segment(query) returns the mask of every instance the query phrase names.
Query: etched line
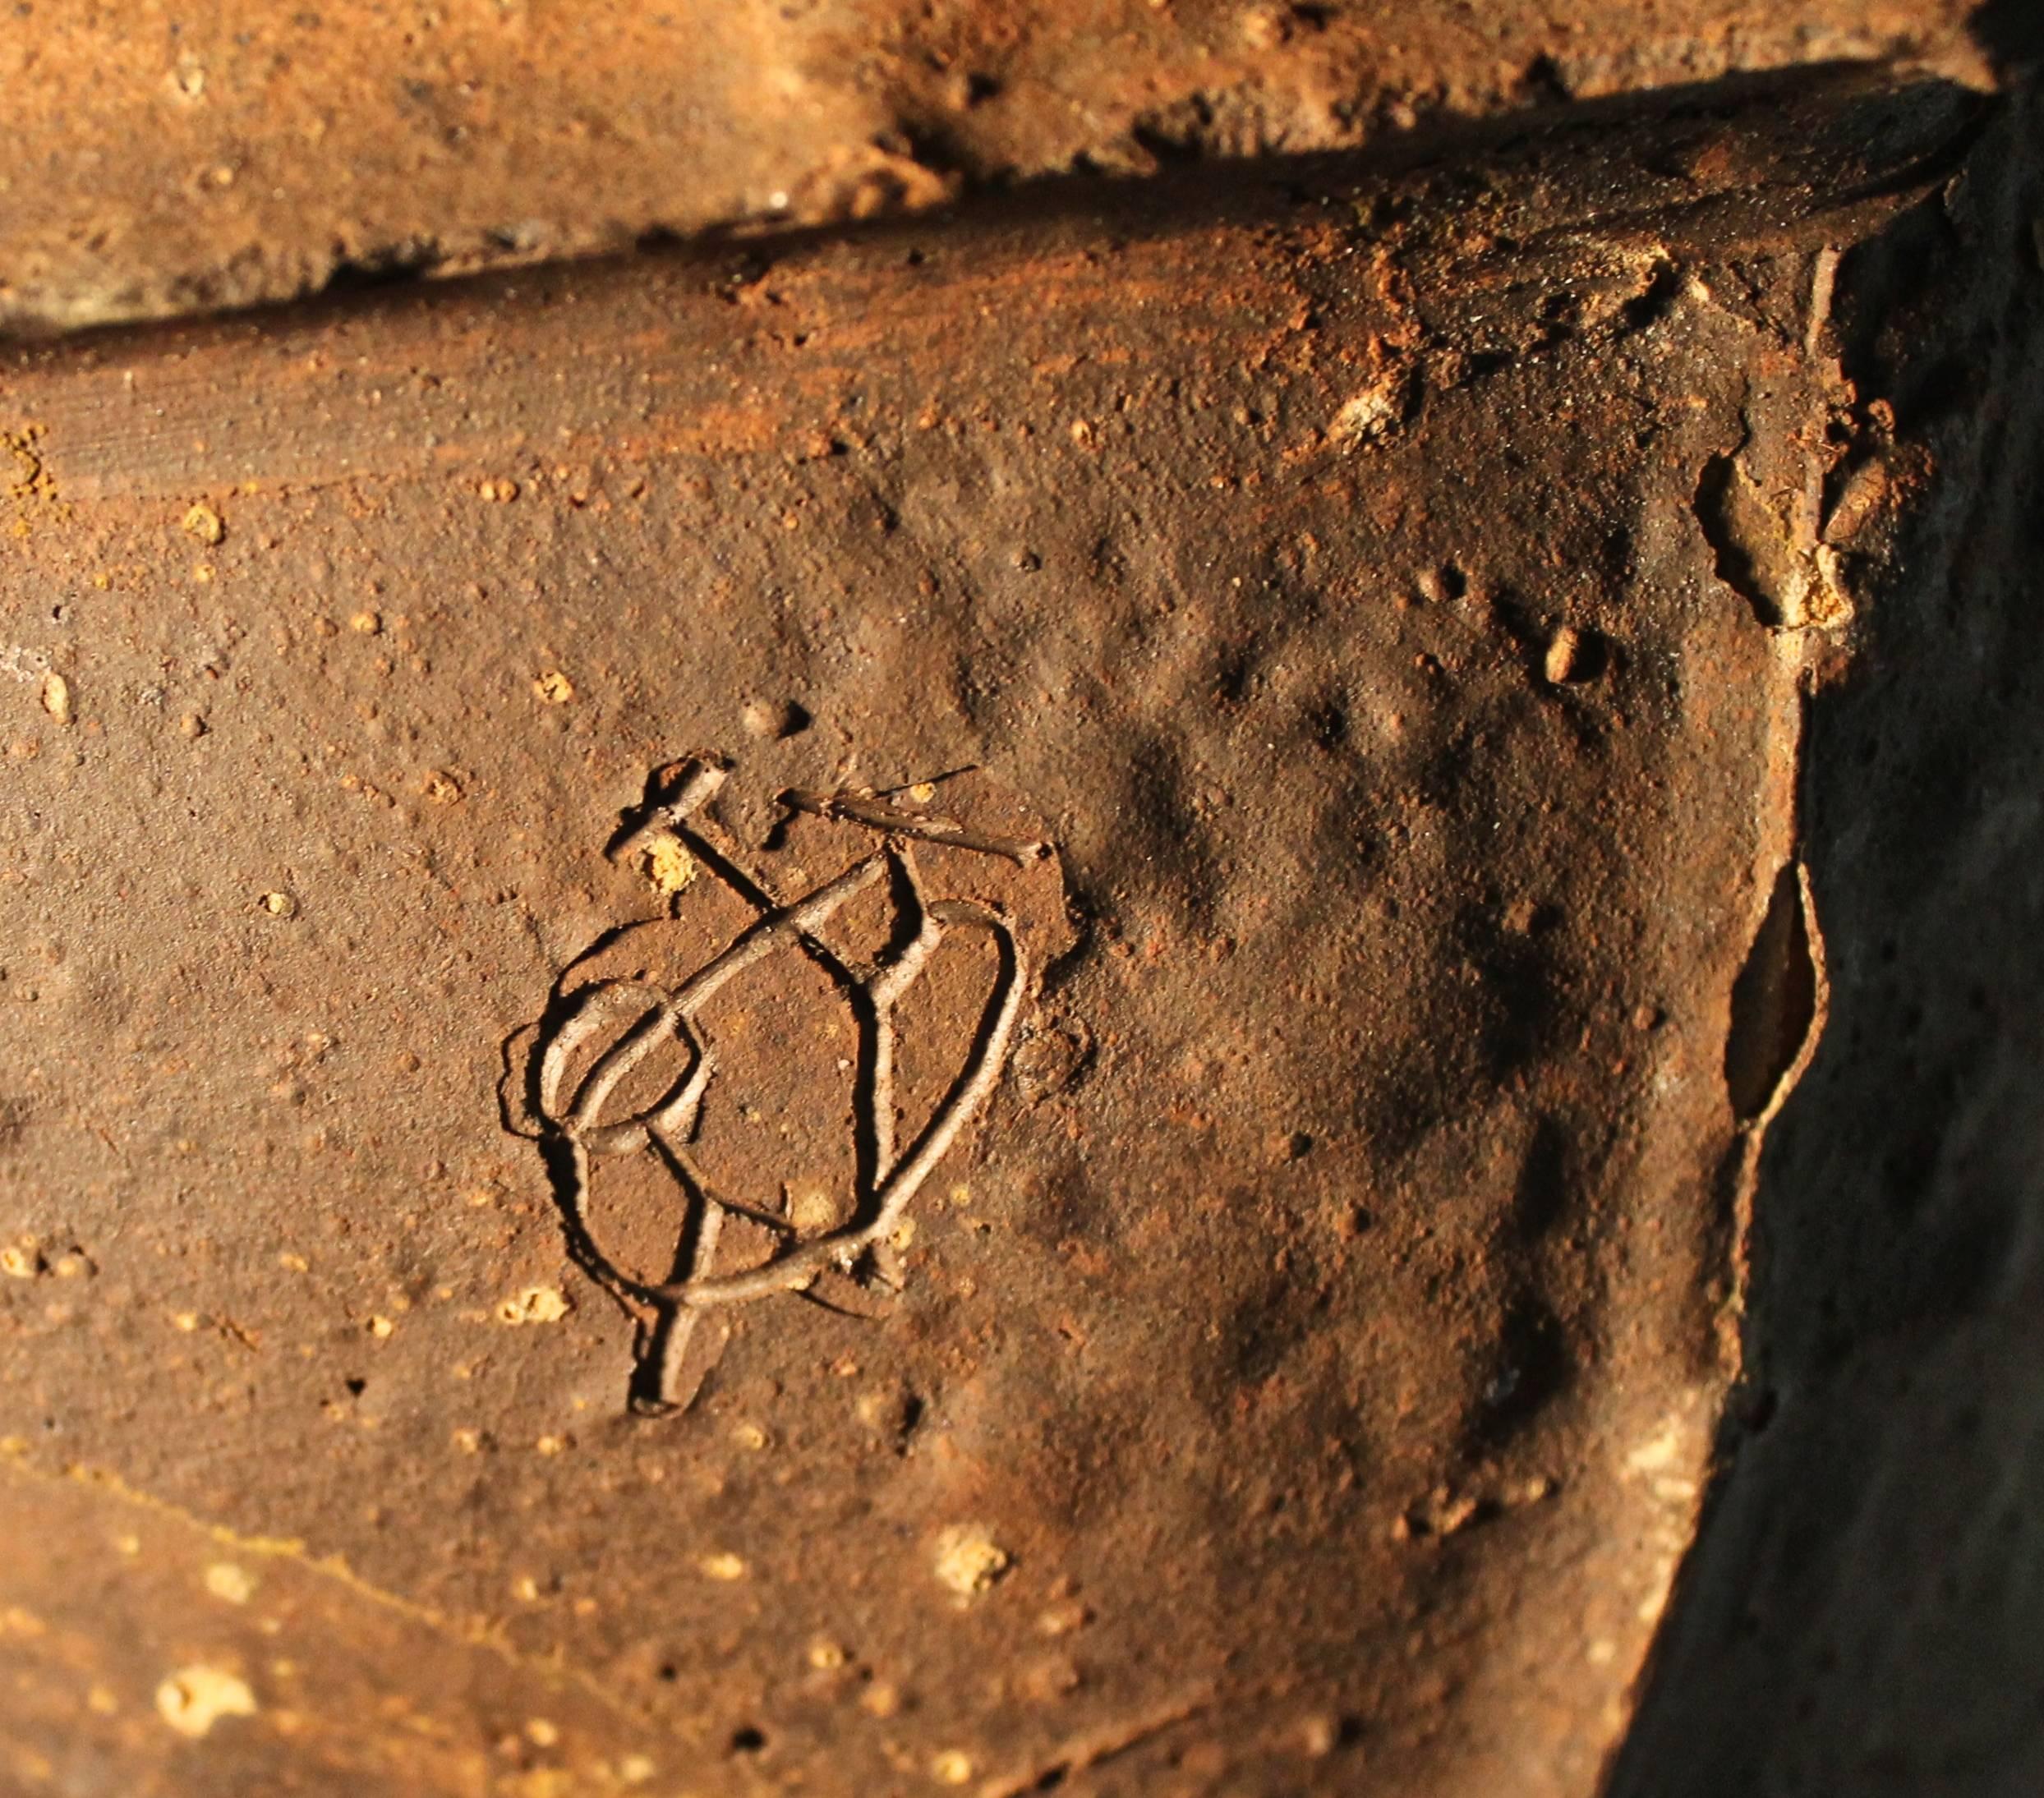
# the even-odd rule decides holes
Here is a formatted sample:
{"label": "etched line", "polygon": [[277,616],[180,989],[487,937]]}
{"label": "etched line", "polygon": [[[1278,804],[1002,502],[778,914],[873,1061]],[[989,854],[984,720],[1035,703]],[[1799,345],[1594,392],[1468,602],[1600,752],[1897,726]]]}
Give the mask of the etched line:
{"label": "etched line", "polygon": [[[899,792],[927,797],[933,782],[882,794],[866,789],[782,794],[788,810],[858,826],[881,836],[876,850],[804,893],[783,899],[704,815],[731,766],[720,757],[700,755],[656,772],[640,815],[615,837],[606,853],[624,862],[670,838],[757,914],[720,950],[675,984],[621,977],[566,990],[577,969],[624,934],[609,931],[563,973],[531,1045],[521,1094],[506,1088],[505,1122],[536,1136],[554,1181],[570,1255],[637,1322],[634,1405],[655,1411],[686,1406],[684,1365],[707,1313],[785,1293],[806,1293],[825,1275],[850,1274],[900,1227],[918,1190],[992,1094],[1006,1065],[1029,984],[1025,957],[1007,913],[989,902],[929,895],[913,848],[919,841],[1029,865],[1052,854],[1049,844],[990,835],[889,803]],[[859,1038],[853,1093],[855,1161],[853,1210],[840,1226],[803,1241],[790,1219],[716,1191],[689,1152],[718,1061],[698,1014],[721,990],[777,953],[792,948],[826,972],[853,1009]],[[896,1011],[950,932],[982,934],[995,949],[994,978],[952,1079],[923,1127],[904,1148],[895,1126]],[[618,1266],[599,1244],[587,1212],[591,1180],[599,1159],[651,1152],[661,1162],[682,1202],[672,1274],[662,1281],[640,1281]],[[855,966],[829,945],[822,929],[849,903],[885,881],[900,911],[896,946],[869,966]],[[780,1240],[762,1265],[720,1275],[716,1266],[728,1219],[761,1225]],[[613,1107],[651,1055],[680,1046],[684,1070],[653,1097],[618,1115]]]}
{"label": "etched line", "polygon": [[832,820],[850,821],[900,838],[914,838],[970,851],[1000,856],[1021,866],[1044,859],[1051,853],[1051,845],[1041,841],[1003,838],[974,831],[951,820],[906,812],[885,802],[879,794],[868,791],[820,793],[791,789],[781,794],[781,802],[791,810]]}

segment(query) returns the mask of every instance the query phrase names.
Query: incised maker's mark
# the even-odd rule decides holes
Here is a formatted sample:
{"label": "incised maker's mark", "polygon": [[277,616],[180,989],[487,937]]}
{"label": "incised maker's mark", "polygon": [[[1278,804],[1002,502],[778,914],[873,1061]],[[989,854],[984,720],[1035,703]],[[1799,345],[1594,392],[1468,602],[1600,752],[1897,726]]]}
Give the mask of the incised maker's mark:
{"label": "incised maker's mark", "polygon": [[[720,1309],[791,1292],[816,1297],[818,1282],[866,1270],[867,1258],[898,1230],[918,1190],[992,1093],[1008,1056],[1029,980],[1020,937],[1002,907],[977,899],[931,896],[914,853],[918,841],[1027,865],[1051,857],[1050,844],[987,835],[894,803],[896,795],[863,789],[783,793],[785,811],[851,824],[877,836],[878,846],[838,874],[794,898],[780,896],[703,814],[730,770],[722,759],[701,756],[661,770],[649,785],[647,803],[612,846],[613,858],[684,853],[689,880],[700,870],[722,881],[757,914],[728,945],[674,984],[610,978],[566,990],[583,957],[558,980],[545,1017],[508,1048],[507,1124],[537,1141],[547,1161],[572,1256],[638,1323],[632,1404],[642,1411],[685,1407],[705,1369],[684,1370],[699,1324]],[[692,1152],[718,1055],[699,1014],[720,990],[779,950],[793,948],[824,971],[844,995],[858,1026],[854,1096],[856,1180],[851,1213],[840,1225],[806,1238],[771,1204],[748,1203],[716,1190]],[[896,1009],[947,933],[980,932],[995,945],[997,973],[955,1076],[921,1130],[899,1143],[895,1097]],[[628,1274],[597,1241],[587,1206],[592,1169],[600,1158],[652,1154],[683,1197],[672,1275],[651,1283]],[[900,922],[891,946],[870,964],[843,955],[819,932],[836,913],[884,881],[894,895]],[[720,1240],[734,1216],[773,1233],[775,1246],[762,1263],[720,1273]],[[650,1099],[642,1094],[655,1055],[672,1058],[679,1046],[680,1073]],[[640,1103],[620,1109],[626,1092],[639,1092]],[[590,953],[624,934],[607,931]]]}

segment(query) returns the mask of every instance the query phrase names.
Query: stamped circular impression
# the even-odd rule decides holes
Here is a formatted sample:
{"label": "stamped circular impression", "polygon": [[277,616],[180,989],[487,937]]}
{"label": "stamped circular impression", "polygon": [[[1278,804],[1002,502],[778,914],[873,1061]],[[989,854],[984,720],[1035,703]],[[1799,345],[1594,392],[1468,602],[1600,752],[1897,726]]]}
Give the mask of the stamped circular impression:
{"label": "stamped circular impression", "polygon": [[785,790],[763,842],[748,846],[719,820],[717,802],[734,765],[705,753],[658,769],[609,844],[610,857],[645,876],[658,909],[604,931],[555,980],[541,1016],[505,1046],[505,1126],[539,1145],[575,1262],[636,1321],[632,1405],[653,1413],[684,1408],[723,1350],[731,1308],[790,1294],[868,1313],[897,1294],[915,1198],[971,1133],[982,1132],[1046,966],[1070,940],[1055,846],[974,769],[895,787]]}

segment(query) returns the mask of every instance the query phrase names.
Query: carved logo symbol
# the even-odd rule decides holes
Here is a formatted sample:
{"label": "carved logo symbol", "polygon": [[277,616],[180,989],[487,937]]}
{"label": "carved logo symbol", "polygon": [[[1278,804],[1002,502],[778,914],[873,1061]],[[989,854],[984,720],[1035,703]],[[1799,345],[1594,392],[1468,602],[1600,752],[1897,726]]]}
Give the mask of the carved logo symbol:
{"label": "carved logo symbol", "polygon": [[[935,788],[784,792],[776,838],[803,817],[849,828],[855,856],[839,873],[785,896],[708,816],[731,765],[703,756],[659,770],[610,848],[614,861],[647,866],[675,910],[705,875],[741,903],[743,921],[718,947],[683,970],[599,977],[596,967],[656,919],[606,931],[557,979],[544,1017],[507,1046],[506,1124],[538,1143],[549,1170],[571,1256],[636,1322],[633,1406],[650,1412],[685,1408],[722,1347],[728,1308],[787,1293],[824,1302],[886,1282],[887,1255],[918,1192],[996,1090],[1033,980],[1023,936],[1010,906],[969,889],[987,882],[956,877],[965,862],[994,862],[1025,871],[1055,860],[1047,842],[979,832],[927,809]],[[826,975],[853,1019],[850,1077],[854,1192],[822,1222],[775,1198],[739,1198],[722,1190],[697,1154],[697,1139],[720,1060],[707,1013],[733,983],[790,953]],[[992,950],[978,1005],[953,1005],[957,1038],[926,1118],[905,1132],[898,1080],[899,1013],[948,937],[974,936]],[[606,1247],[589,1200],[600,1165],[649,1158],[673,1198],[673,1260],[665,1278],[646,1278]],[[893,915],[885,945],[868,959],[832,943],[831,922],[877,896]],[[952,879],[935,880],[923,864],[935,859]]]}

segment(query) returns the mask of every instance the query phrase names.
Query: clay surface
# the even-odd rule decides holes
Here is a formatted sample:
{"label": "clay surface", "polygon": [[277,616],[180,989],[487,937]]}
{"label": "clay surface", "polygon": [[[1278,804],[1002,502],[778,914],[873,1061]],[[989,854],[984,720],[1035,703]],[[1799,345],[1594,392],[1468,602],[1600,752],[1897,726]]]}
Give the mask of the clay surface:
{"label": "clay surface", "polygon": [[[2044,255],[2028,103],[1985,96],[2039,34],[2009,4],[1226,7],[210,9],[192,19],[43,7],[1,49],[0,358],[0,1785],[27,1791],[1494,1793],[2033,1791],[2038,1120],[2035,383]],[[210,312],[335,289],[293,310],[52,338],[56,328]]]}
{"label": "clay surface", "polygon": [[[1796,803],[1808,693],[1842,669],[1931,465],[1904,415],[1840,360],[1855,253],[1950,191],[1990,114],[1952,87],[1842,78],[1669,110],[1652,134],[1595,115],[1400,173],[1333,161],[1023,195],[956,219],[656,255],[19,350],[0,369],[8,457],[0,1011],[8,1645],[17,1681],[0,1736],[19,1782],[77,1791],[357,1790],[371,1772],[421,1791],[658,1790],[1586,1792],[1614,1754],[1710,1476],[1739,1346],[1756,1158],[1826,1027],[1825,891],[1806,866]],[[641,1369],[687,1279],[746,1272],[842,1228],[968,1078],[1007,993],[998,933],[944,947],[901,1002],[898,1078],[883,1122],[858,1004],[812,954],[762,958],[597,1104],[592,1068],[731,944],[891,845],[938,901],[993,908],[1025,970],[989,1088],[884,1239],[736,1307],[648,1405]],[[905,949],[916,883],[896,868],[815,927],[853,969]],[[723,784],[683,818],[677,766],[715,753]],[[733,1233],[706,1264],[689,1203]],[[989,857],[959,830],[1048,853]],[[717,1078],[678,1108],[707,1047]]]}
{"label": "clay surface", "polygon": [[329,284],[413,269],[447,272],[625,247],[648,236],[856,218],[941,205],[964,188],[1057,174],[1142,175],[1175,159],[1290,154],[1430,139],[1440,125],[1748,74],[1848,62],[1881,63],[1985,85],[1991,61],[1969,30],[1970,0],[1609,0],[1595,7],[1533,0],[1337,0],[1312,5],[1207,0],[1034,0],[1026,4],[684,0],[661,7],[464,0],[444,7],[348,0],[306,8],[231,0],[180,10],[43,0],[0,37],[0,330],[89,324],[293,297]]}

